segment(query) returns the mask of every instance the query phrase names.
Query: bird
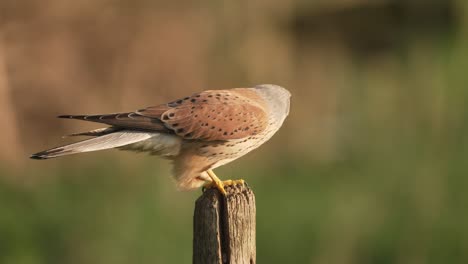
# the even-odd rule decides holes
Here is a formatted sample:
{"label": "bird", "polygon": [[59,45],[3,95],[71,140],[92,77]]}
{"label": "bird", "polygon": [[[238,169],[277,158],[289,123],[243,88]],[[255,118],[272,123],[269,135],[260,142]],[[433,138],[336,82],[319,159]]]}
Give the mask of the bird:
{"label": "bird", "polygon": [[42,160],[80,153],[116,148],[116,149],[147,153],[169,159],[173,164],[173,176],[179,190],[192,190],[203,186],[216,188],[226,196],[225,185],[244,184],[243,180],[233,180],[221,181],[212,170],[237,159],[260,146],[268,140],[279,130],[289,113],[291,92],[281,86],[270,84],[262,84],[249,88],[236,88],[220,90],[205,90],[168,103],[144,108],[137,111],[94,115],[61,115],[57,118],[74,119],[102,123],[109,127],[68,135],[72,136],[85,136],[92,137],[85,140],[32,154],[29,158]]}

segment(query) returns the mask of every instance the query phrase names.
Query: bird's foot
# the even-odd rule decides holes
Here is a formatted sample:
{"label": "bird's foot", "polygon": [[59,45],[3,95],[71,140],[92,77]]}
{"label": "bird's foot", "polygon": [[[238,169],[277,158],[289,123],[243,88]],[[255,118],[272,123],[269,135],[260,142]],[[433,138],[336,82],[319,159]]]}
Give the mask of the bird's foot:
{"label": "bird's foot", "polygon": [[217,189],[225,196],[227,193],[224,188],[224,182],[217,178],[207,183],[202,187],[207,188],[215,188]]}
{"label": "bird's foot", "polygon": [[242,179],[238,179],[240,180],[235,180],[217,181],[212,181],[204,185],[204,188],[214,188],[218,189],[225,197],[227,194],[225,187],[227,186],[244,185],[245,183],[246,182]]}
{"label": "bird's foot", "polygon": [[227,180],[222,182],[224,185],[225,186],[242,185],[246,184],[244,183],[246,182],[242,179],[237,179],[239,180]]}
{"label": "bird's foot", "polygon": [[221,181],[211,169],[206,171],[208,175],[211,179],[212,181],[204,186],[206,188],[217,188],[225,197],[227,193],[224,188],[226,186],[231,186],[240,184],[243,185],[245,184],[245,181],[241,179],[239,180],[233,180]]}

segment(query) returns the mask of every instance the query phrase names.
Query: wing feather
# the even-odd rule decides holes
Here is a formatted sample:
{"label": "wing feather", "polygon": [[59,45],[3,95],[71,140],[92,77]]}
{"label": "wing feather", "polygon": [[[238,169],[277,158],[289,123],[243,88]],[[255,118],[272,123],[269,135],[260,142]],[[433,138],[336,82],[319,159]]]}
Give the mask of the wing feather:
{"label": "wing feather", "polygon": [[167,133],[172,133],[159,119],[147,117],[140,115],[135,112],[129,112],[125,113],[104,114],[100,115],[62,115],[57,117],[62,118],[75,119],[94,122],[107,124],[119,128],[128,128],[140,130],[147,130],[160,132]]}
{"label": "wing feather", "polygon": [[238,139],[248,137],[262,132],[267,126],[268,119],[262,99],[250,88],[239,88],[228,90],[209,90],[165,104],[150,107],[133,112],[98,115],[70,115],[58,116],[62,118],[68,118],[103,123],[119,128],[156,131],[162,133],[175,134],[185,139],[210,141]]}
{"label": "wing feather", "polygon": [[207,91],[187,97],[183,99],[172,102],[166,105],[161,105],[140,110],[136,113],[152,118],[158,117],[168,128],[172,130],[178,135],[186,139],[208,140],[206,141],[238,139],[257,134],[264,130],[267,125],[267,115],[261,102],[261,98],[248,88],[230,90],[215,90]]}

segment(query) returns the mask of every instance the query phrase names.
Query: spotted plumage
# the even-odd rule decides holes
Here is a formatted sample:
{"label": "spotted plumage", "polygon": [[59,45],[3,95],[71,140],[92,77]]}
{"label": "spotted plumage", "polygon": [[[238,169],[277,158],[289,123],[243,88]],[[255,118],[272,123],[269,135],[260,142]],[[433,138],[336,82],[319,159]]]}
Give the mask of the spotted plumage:
{"label": "spotted plumage", "polygon": [[267,140],[279,129],[289,112],[289,103],[290,93],[284,88],[274,85],[259,85],[253,88],[238,88],[226,90],[208,90],[164,104],[145,108],[132,112],[97,115],[68,115],[58,116],[62,118],[77,119],[107,124],[111,127],[70,135],[74,136],[90,136],[94,138],[34,154],[30,158],[41,159],[47,159],[77,153],[113,148],[143,152],[165,157],[174,161],[174,175],[179,187],[183,189],[191,189],[199,187],[206,181],[211,181],[208,171],[238,158],[261,145]]}

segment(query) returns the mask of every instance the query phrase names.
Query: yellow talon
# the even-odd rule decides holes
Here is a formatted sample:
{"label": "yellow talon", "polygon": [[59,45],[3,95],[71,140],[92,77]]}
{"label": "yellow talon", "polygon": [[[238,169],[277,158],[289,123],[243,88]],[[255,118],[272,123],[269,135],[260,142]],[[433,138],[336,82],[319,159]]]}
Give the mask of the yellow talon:
{"label": "yellow talon", "polygon": [[227,180],[222,182],[224,186],[230,186],[237,185],[241,184],[239,185],[244,185],[245,181],[243,179],[239,179],[237,180]]}
{"label": "yellow talon", "polygon": [[208,188],[212,188],[214,187],[218,189],[223,195],[226,195],[227,193],[224,188],[224,186],[231,186],[239,184],[244,185],[245,181],[243,179],[235,180],[230,180],[222,181],[216,176],[212,170],[208,170],[207,172],[209,176],[212,180],[213,181],[209,183],[204,186]]}

